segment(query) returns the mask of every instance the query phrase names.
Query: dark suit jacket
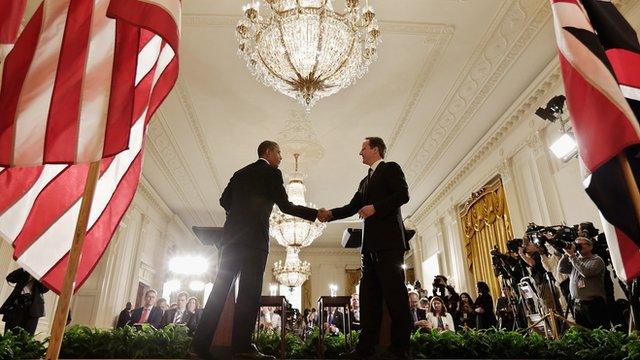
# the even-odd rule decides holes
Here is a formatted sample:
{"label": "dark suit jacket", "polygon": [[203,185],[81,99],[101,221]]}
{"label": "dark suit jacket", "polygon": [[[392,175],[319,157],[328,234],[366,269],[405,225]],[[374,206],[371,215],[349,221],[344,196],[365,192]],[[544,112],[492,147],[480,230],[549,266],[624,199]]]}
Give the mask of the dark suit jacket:
{"label": "dark suit jacket", "polygon": [[[50,291],[43,284],[31,277],[29,273],[21,268],[19,268],[9,273],[6,278],[7,282],[15,284],[15,286],[11,293],[0,308],[0,314],[6,314],[12,311],[28,311],[28,316],[38,318],[44,316],[44,299],[42,294]],[[30,282],[28,281],[33,281],[31,292],[30,304],[28,304],[26,308],[22,309],[15,307],[15,302],[20,296],[24,287]]]}
{"label": "dark suit jacket", "polygon": [[[160,328],[163,315],[163,311],[159,307],[153,306],[147,319],[147,323],[155,327],[156,328]],[[129,325],[137,324],[140,320],[143,312],[143,307],[139,307],[133,311]]]}
{"label": "dark suit jacket", "polygon": [[223,232],[223,246],[233,244],[256,248],[267,251],[269,236],[269,218],[275,203],[282,212],[311,221],[315,220],[317,216],[317,210],[295,205],[289,201],[288,196],[284,187],[282,174],[280,170],[269,165],[265,160],[259,160],[237,171],[233,176],[224,191],[220,199],[220,205],[225,209],[227,216]]}
{"label": "dark suit jacket", "polygon": [[333,220],[349,217],[357,213],[363,206],[372,204],[375,209],[375,214],[364,220],[363,239],[362,251],[399,250],[408,250],[409,246],[406,239],[400,207],[409,201],[408,186],[400,166],[396,162],[380,162],[370,178],[367,182],[367,176],[361,180],[358,189],[348,205],[338,208],[332,209]]}
{"label": "dark suit jacket", "polygon": [[[170,309],[164,312],[161,322],[160,326],[163,327],[167,326],[169,324],[173,323],[174,318],[177,311],[177,308],[173,309]],[[179,324],[187,324],[191,315],[191,313],[190,313],[185,309],[183,313],[182,318]]]}

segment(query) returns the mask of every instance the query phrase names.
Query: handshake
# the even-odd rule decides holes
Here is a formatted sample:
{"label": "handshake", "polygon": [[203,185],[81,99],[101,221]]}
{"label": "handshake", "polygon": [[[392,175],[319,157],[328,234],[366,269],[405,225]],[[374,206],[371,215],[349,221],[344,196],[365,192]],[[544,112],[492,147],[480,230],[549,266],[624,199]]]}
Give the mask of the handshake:
{"label": "handshake", "polygon": [[[327,222],[333,220],[333,215],[331,211],[324,208],[318,209],[317,219],[322,222]],[[372,205],[364,205],[358,212],[360,218],[365,219],[375,214],[375,207]]]}

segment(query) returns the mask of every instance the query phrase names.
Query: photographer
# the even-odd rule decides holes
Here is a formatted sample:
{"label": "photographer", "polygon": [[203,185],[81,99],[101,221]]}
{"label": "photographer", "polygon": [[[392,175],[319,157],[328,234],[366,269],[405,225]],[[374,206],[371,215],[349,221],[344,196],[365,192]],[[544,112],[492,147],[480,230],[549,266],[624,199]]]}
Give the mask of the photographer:
{"label": "photographer", "polygon": [[539,297],[543,299],[545,306],[549,309],[553,309],[557,303],[557,299],[554,298],[553,293],[547,280],[547,271],[544,267],[540,247],[533,242],[528,233],[523,240],[523,246],[518,249],[518,253],[522,260],[526,263],[530,270],[531,275],[539,292]]}
{"label": "photographer", "polygon": [[0,314],[3,314],[3,320],[5,323],[5,332],[14,328],[20,327],[27,331],[29,334],[34,335],[36,330],[39,318],[44,316],[44,299],[42,295],[50,290],[46,287],[22,268],[18,268],[6,276],[7,282],[15,284],[14,289],[4,303],[0,308]]}
{"label": "photographer", "polygon": [[[605,265],[603,260],[597,255],[592,254],[593,246],[593,240],[585,237],[578,237],[570,248],[564,249],[565,254],[560,261],[558,268],[561,273],[570,274],[570,291],[572,296],[575,301],[575,317],[576,323],[587,328],[595,328],[600,326],[607,327],[607,322],[606,315],[607,311],[605,299],[604,282]],[[576,250],[580,255],[576,255]]]}
{"label": "photographer", "polygon": [[439,297],[444,301],[447,312],[455,316],[459,301],[460,298],[454,288],[447,283],[448,279],[443,275],[436,275],[432,284],[433,288],[433,295]]}

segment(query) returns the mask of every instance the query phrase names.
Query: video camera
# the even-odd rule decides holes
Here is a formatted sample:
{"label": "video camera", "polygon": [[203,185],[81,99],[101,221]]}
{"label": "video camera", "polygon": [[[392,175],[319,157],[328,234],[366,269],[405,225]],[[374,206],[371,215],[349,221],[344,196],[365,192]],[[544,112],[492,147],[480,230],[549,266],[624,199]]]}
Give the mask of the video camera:
{"label": "video camera", "polygon": [[547,242],[560,253],[565,249],[571,248],[574,244],[576,247],[576,251],[580,251],[580,245],[575,243],[575,239],[579,237],[589,238],[594,244],[594,254],[595,248],[599,247],[597,243],[599,243],[598,238],[599,230],[590,222],[584,222],[570,227],[565,225],[541,226],[531,223],[528,225],[525,236],[535,244],[542,248]]}

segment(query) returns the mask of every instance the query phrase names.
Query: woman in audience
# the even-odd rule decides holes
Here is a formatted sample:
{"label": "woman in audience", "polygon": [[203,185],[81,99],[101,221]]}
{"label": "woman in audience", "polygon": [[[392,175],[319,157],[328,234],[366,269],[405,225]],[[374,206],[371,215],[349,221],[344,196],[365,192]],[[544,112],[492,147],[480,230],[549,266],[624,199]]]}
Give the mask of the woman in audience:
{"label": "woman in audience", "polygon": [[496,317],[494,311],[494,305],[493,300],[490,294],[489,286],[484,282],[477,282],[476,287],[478,294],[479,294],[475,302],[476,323],[477,329],[487,329],[496,326],[497,322]]}
{"label": "woman in audience", "polygon": [[426,311],[427,313],[431,310],[430,309],[429,299],[422,297],[419,301],[419,308]]}
{"label": "woman in audience", "polygon": [[427,317],[426,319],[432,329],[436,329],[442,331],[455,331],[455,327],[453,319],[451,315],[447,312],[446,307],[443,300],[439,296],[434,296],[431,301],[430,306],[431,310],[427,313]]}
{"label": "woman in audience", "polygon": [[464,292],[460,294],[460,299],[454,319],[457,328],[460,329],[475,328],[475,318],[474,305],[473,301],[471,297],[468,293]]}
{"label": "woman in audience", "polygon": [[189,335],[193,336],[201,318],[203,310],[200,307],[197,298],[193,297],[190,297],[187,302],[186,310],[188,314],[188,318],[186,321],[186,325],[189,330]]}

